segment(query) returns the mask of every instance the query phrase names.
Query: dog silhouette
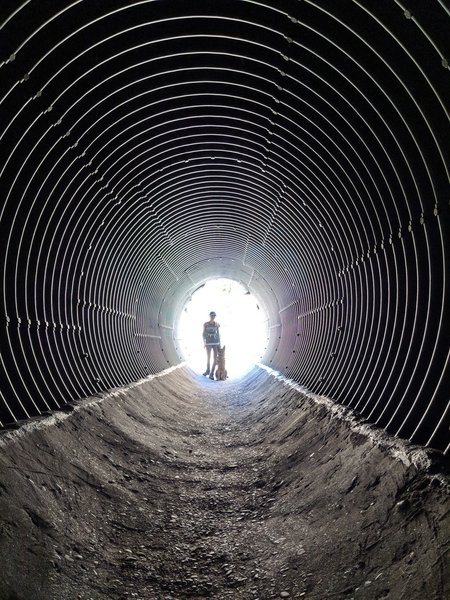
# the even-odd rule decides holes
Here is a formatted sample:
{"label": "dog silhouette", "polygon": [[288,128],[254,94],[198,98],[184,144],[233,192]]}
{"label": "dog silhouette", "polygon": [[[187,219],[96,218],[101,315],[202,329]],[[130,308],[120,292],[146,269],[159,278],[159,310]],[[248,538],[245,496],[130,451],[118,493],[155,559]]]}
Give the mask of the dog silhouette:
{"label": "dog silhouette", "polygon": [[217,357],[217,367],[215,372],[215,376],[217,380],[226,380],[227,376],[227,371],[225,368],[225,347],[224,345],[221,349],[219,346]]}

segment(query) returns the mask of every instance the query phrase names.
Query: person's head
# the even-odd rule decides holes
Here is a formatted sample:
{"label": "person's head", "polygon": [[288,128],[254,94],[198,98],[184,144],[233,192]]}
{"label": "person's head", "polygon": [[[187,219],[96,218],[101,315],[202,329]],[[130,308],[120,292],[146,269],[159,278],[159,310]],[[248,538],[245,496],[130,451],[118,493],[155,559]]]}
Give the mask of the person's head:
{"label": "person's head", "polygon": [[216,313],[213,311],[212,311],[209,313],[210,321],[214,321],[215,317],[216,317]]}

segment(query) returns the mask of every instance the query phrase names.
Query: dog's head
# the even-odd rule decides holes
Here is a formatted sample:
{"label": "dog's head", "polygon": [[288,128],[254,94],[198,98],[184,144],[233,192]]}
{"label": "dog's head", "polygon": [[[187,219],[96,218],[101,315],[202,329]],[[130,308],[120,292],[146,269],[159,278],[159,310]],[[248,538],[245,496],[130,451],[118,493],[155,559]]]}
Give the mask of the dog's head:
{"label": "dog's head", "polygon": [[223,347],[219,347],[218,352],[218,356],[221,357],[225,357],[225,350],[226,346],[224,345]]}

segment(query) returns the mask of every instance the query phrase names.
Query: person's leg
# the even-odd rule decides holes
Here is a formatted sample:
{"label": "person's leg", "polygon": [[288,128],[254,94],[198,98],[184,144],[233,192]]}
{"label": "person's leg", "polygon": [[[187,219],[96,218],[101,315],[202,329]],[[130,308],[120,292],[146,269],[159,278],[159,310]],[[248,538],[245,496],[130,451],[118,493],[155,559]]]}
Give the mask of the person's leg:
{"label": "person's leg", "polygon": [[214,379],[214,375],[217,363],[218,347],[219,346],[215,345],[211,347],[213,351],[213,365],[210,374],[210,379]]}
{"label": "person's leg", "polygon": [[209,375],[210,371],[210,363],[211,351],[212,347],[210,346],[206,346],[207,361],[207,365],[206,370],[203,374],[205,376]]}

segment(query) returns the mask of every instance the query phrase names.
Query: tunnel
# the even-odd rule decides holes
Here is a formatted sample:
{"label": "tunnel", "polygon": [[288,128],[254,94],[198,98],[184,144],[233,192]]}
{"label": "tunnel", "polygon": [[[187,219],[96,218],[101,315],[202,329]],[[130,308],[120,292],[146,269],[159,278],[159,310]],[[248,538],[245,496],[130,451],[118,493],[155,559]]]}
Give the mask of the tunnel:
{"label": "tunnel", "polygon": [[226,2],[113,2],[60,2],[57,11],[51,2],[3,3],[2,48],[2,272],[3,295],[1,423],[7,424],[57,409],[71,400],[128,383],[181,362],[173,329],[176,318],[189,294],[208,279],[222,275],[243,282],[267,310],[270,334],[262,361],[316,393],[354,409],[372,423],[408,440],[445,451],[449,442],[447,357],[448,353],[448,91],[448,6],[442,2],[379,2]]}
{"label": "tunnel", "polygon": [[[449,177],[450,7],[447,0],[194,0],[3,0],[0,7],[0,195],[2,318],[0,345],[0,439],[30,440],[43,423],[58,424],[93,401],[113,403],[123,392],[171,382],[191,398],[210,393],[210,383],[186,369],[177,331],[179,316],[194,292],[213,279],[225,278],[241,283],[267,315],[267,338],[257,367],[242,381],[216,382],[220,399],[227,389],[257,390],[247,404],[255,410],[273,384],[309,399],[320,436],[327,440],[322,411],[342,416],[398,449],[398,443],[447,463],[450,443],[448,347],[449,331]],[[245,407],[230,401],[242,418]],[[285,416],[298,409],[287,402]]]}

